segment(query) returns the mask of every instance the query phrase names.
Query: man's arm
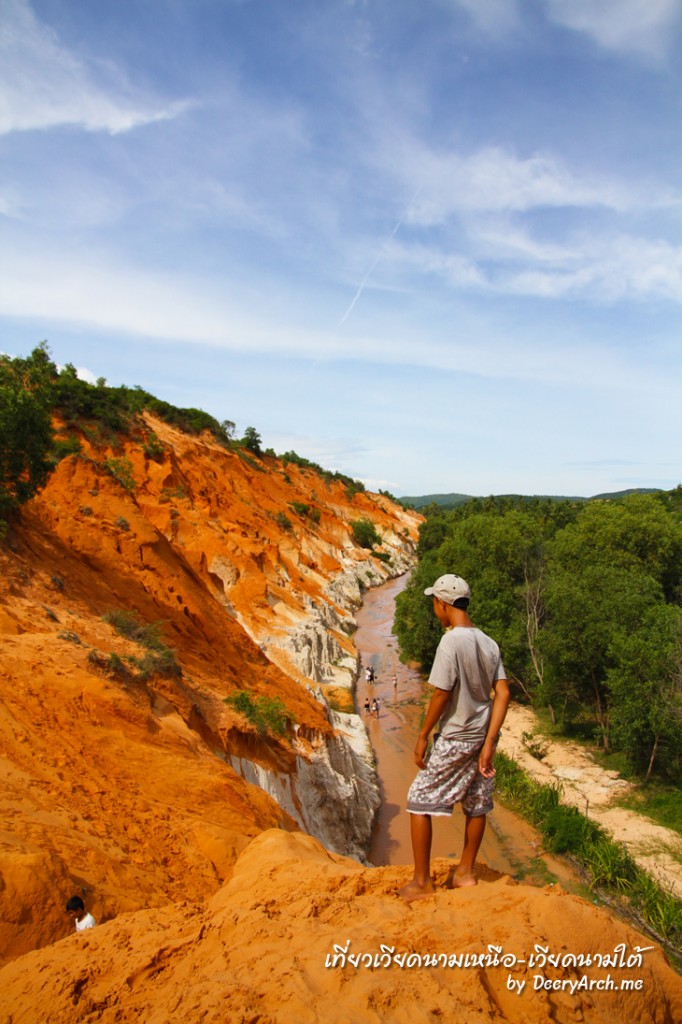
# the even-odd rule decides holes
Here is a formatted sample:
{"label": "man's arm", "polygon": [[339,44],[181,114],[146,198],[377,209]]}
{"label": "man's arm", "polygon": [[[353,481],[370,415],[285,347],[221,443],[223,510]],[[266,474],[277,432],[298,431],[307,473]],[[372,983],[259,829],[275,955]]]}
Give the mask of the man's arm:
{"label": "man's arm", "polygon": [[428,744],[429,736],[433,728],[439,721],[450,699],[452,691],[435,687],[433,692],[416,745],[414,753],[415,763],[422,769],[426,767],[424,757]]}
{"label": "man's arm", "polygon": [[495,775],[495,770],[493,766],[493,761],[496,741],[505,718],[510,699],[510,689],[507,679],[500,679],[495,684],[495,694],[492,706],[488,729],[485,740],[480,752],[478,765],[480,773],[485,777],[491,777]]}

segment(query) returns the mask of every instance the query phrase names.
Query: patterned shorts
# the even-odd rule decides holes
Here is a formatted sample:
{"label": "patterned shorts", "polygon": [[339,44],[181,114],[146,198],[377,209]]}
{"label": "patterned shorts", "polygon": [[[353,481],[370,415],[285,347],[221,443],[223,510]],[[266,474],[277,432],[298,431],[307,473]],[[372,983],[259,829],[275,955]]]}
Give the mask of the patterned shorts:
{"label": "patterned shorts", "polygon": [[407,809],[409,813],[436,816],[450,816],[456,803],[461,802],[464,813],[471,817],[487,815],[493,808],[492,792],[494,779],[484,777],[478,770],[478,759],[483,741],[464,741],[439,736],[431,751],[426,768],[419,771],[407,794]]}

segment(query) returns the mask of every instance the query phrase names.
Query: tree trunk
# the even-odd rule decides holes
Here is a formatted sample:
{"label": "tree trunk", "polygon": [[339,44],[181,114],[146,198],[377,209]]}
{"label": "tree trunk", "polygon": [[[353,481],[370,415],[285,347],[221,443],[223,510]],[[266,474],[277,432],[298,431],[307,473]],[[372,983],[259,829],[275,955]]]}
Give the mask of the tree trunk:
{"label": "tree trunk", "polygon": [[527,565],[524,569],[526,610],[526,631],[528,647],[535,673],[540,684],[544,683],[544,662],[536,646],[536,639],[540,630],[542,614],[541,587],[541,576],[536,580],[530,581]]}
{"label": "tree trunk", "polygon": [[659,742],[659,736],[660,735],[656,734],[652,750],[647,772],[645,779],[645,783],[649,781],[652,773],[655,759]]}
{"label": "tree trunk", "polygon": [[608,712],[605,712],[602,703],[601,695],[597,684],[595,682],[594,687],[596,701],[595,702],[597,717],[602,733],[603,746],[604,752],[609,752],[610,748],[608,730]]}

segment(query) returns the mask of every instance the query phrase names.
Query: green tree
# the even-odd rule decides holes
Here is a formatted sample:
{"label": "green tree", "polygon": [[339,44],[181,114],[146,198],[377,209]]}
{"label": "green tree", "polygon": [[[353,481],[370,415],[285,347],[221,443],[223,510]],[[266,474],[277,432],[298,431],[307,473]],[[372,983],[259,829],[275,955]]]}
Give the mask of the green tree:
{"label": "green tree", "polygon": [[259,457],[262,453],[261,445],[262,441],[261,436],[255,428],[251,426],[248,426],[245,431],[244,435],[241,440],[241,445]]}
{"label": "green tree", "polygon": [[367,549],[371,549],[376,545],[380,545],[382,541],[373,522],[367,518],[361,518],[361,519],[353,521],[350,524],[355,542],[362,547]]}
{"label": "green tree", "polygon": [[655,768],[675,782],[682,781],[682,608],[658,603],[644,614],[639,630],[633,632],[623,628],[613,637],[612,648],[614,664],[606,675],[612,699],[611,719],[613,746],[625,752],[632,768],[649,780]]}
{"label": "green tree", "polygon": [[0,513],[4,518],[9,511],[29,499],[45,482],[53,465],[53,439],[50,410],[50,384],[56,375],[56,368],[50,359],[47,347],[44,342],[25,359],[12,359],[6,356],[0,357]]}
{"label": "green tree", "polygon": [[574,568],[554,565],[549,573],[545,589],[546,619],[539,640],[546,671],[541,696],[565,724],[573,720],[582,706],[592,706],[606,751],[610,748],[610,720],[612,700],[608,672],[614,665],[615,644],[623,629],[638,631],[647,612],[664,598],[659,583],[637,566],[597,563],[582,565],[579,572]]}
{"label": "green tree", "polygon": [[[500,645],[508,674],[531,697],[540,666],[539,655],[533,661],[535,638],[542,619],[541,587],[545,527],[539,517],[511,505],[480,511],[480,502],[473,513],[464,509],[434,517],[425,524],[426,551],[410,583],[397,602],[395,628],[402,647],[409,656],[419,658],[425,666],[431,665],[440,635],[440,628],[432,623],[434,615],[422,592],[441,574],[454,572],[465,577],[472,588],[472,614],[477,625],[493,636]],[[437,546],[432,545],[446,527],[446,538]]]}
{"label": "green tree", "polygon": [[420,562],[414,571],[406,588],[397,596],[393,628],[398,639],[403,657],[416,660],[427,670],[431,667],[439,641],[442,636],[442,628],[432,609],[432,603],[422,592],[442,573],[435,552],[429,552]]}
{"label": "green tree", "polygon": [[595,501],[585,504],[575,521],[557,533],[552,548],[553,561],[567,569],[572,568],[579,573],[587,565],[601,563],[621,566],[625,568],[637,566],[660,583],[668,601],[676,598],[682,573],[682,523],[678,515],[671,515],[656,495],[632,494],[618,501]]}

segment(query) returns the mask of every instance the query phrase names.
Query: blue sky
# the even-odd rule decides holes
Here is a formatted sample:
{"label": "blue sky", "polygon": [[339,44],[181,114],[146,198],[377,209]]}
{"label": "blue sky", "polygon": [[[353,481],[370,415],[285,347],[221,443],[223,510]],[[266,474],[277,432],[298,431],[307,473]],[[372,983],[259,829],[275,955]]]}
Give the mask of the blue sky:
{"label": "blue sky", "polygon": [[115,0],[2,0],[0,15],[0,350],[21,355],[46,338],[55,359],[113,383],[139,384],[168,401],[256,427],[266,446],[298,453],[399,495],[437,492],[590,494],[629,487],[673,487],[681,481],[682,125],[682,0]]}

